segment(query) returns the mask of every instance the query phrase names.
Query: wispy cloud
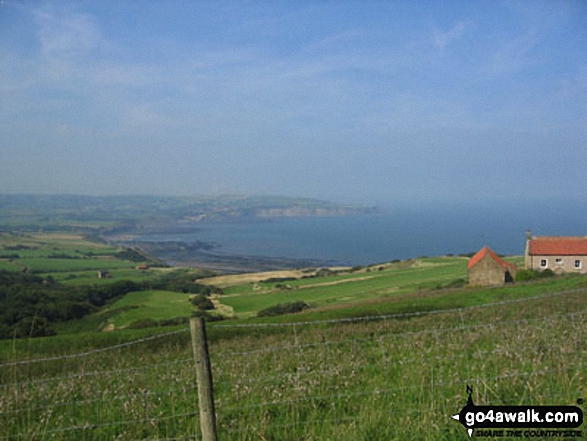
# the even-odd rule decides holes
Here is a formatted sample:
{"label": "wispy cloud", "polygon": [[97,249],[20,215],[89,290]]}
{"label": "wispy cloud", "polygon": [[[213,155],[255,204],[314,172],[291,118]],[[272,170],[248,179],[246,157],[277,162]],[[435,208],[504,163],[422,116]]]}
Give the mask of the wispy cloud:
{"label": "wispy cloud", "polygon": [[447,30],[433,29],[433,45],[440,49],[444,49],[450,44],[462,38],[471,27],[471,23],[467,21],[459,21]]}
{"label": "wispy cloud", "polygon": [[90,14],[74,12],[66,8],[57,9],[49,7],[44,7],[34,11],[34,15],[39,26],[39,34],[42,52],[44,56],[52,58],[57,57],[67,57],[84,54],[98,47],[105,42],[105,40],[95,20]]}
{"label": "wispy cloud", "polygon": [[[513,24],[506,32],[501,31],[494,40],[492,50],[487,52],[487,62],[484,66],[484,74],[495,77],[514,74],[529,69],[534,69],[542,64],[547,63],[554,54],[551,49],[545,47],[553,36],[552,31],[560,32],[567,27],[574,14],[585,14],[578,9],[581,2],[576,5],[571,2],[557,2],[554,7],[551,1],[535,1],[530,4],[523,2],[509,2],[505,3]],[[566,50],[561,45],[560,50]],[[564,39],[559,41],[563,43]]]}
{"label": "wispy cloud", "polygon": [[498,48],[493,53],[489,58],[488,62],[485,67],[485,71],[491,76],[499,76],[501,75],[515,73],[535,65],[540,62],[539,58],[531,53],[539,41],[539,32],[535,29],[531,29],[505,42]]}
{"label": "wispy cloud", "polygon": [[587,64],[584,64],[578,68],[576,73],[565,78],[561,82],[560,91],[559,89],[558,95],[560,98],[564,98],[573,97],[580,95],[587,95]]}
{"label": "wispy cloud", "polygon": [[346,46],[351,42],[360,38],[368,35],[368,33],[362,30],[357,29],[339,32],[328,35],[316,42],[309,44],[306,49],[312,51],[320,50],[319,51],[330,49],[336,46]]}

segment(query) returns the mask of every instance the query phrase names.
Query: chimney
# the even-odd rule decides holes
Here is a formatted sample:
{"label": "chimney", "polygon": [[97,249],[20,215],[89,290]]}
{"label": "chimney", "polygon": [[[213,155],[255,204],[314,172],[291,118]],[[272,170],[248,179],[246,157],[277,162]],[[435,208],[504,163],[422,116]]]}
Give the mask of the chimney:
{"label": "chimney", "polygon": [[525,265],[525,270],[529,270],[533,269],[532,261],[530,255],[530,242],[532,239],[532,231],[528,228],[526,231],[526,243],[524,255]]}

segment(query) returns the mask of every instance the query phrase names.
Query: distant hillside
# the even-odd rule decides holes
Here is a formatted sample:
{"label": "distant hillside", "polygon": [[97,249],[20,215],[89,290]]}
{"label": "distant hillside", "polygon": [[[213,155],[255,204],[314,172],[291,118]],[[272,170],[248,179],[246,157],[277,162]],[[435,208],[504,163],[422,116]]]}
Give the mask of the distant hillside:
{"label": "distant hillside", "polygon": [[81,232],[99,234],[127,231],[137,229],[156,229],[161,226],[181,225],[207,221],[224,221],[245,218],[260,218],[356,215],[375,212],[376,208],[353,205],[343,205],[314,199],[271,196],[235,196],[227,195],[215,197],[111,196],[53,195],[0,195],[0,229],[12,231],[37,231],[41,229],[48,231],[74,229]]}

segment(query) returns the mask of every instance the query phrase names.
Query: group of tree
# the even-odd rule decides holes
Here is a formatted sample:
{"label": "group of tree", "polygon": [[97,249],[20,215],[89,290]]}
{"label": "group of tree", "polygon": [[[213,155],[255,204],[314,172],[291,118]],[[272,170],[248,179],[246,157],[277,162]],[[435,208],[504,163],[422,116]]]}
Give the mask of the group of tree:
{"label": "group of tree", "polygon": [[209,295],[215,288],[196,283],[186,275],[175,278],[173,272],[160,279],[141,283],[126,280],[100,285],[73,286],[60,283],[51,278],[43,278],[36,275],[4,271],[0,271],[0,335],[0,339],[45,336],[56,334],[50,326],[55,323],[82,318],[86,315],[97,311],[106,305],[131,292],[153,289]]}

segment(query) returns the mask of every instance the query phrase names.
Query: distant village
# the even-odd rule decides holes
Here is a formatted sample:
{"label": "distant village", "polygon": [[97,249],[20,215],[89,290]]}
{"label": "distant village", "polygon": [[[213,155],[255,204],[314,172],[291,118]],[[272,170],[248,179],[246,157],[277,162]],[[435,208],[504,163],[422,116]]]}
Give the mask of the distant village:
{"label": "distant village", "polygon": [[[524,265],[526,270],[533,271],[551,271],[555,274],[572,273],[587,274],[587,237],[574,237],[550,236],[534,237],[529,231],[526,238],[525,257]],[[514,282],[518,270],[517,266],[500,258],[493,250],[486,246],[473,256],[468,262],[469,284],[482,286],[501,285]]]}

